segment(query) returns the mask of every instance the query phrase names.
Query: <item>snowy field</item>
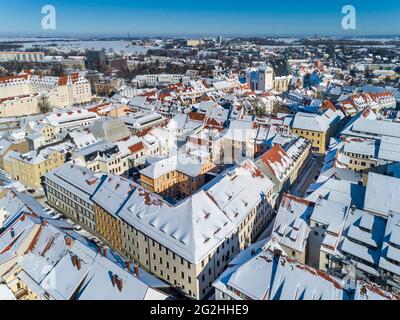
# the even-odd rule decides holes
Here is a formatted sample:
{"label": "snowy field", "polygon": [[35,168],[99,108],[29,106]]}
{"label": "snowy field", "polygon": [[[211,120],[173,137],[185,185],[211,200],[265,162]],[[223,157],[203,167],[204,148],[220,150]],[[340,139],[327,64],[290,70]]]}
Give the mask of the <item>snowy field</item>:
{"label": "snowy field", "polygon": [[105,48],[107,52],[112,51],[118,53],[124,53],[128,54],[139,53],[145,53],[153,47],[146,47],[134,45],[133,46],[131,41],[117,40],[89,40],[69,38],[47,38],[44,40],[40,38],[17,38],[0,38],[0,42],[15,41],[22,41],[21,45],[26,49],[34,47],[46,47],[53,46],[55,43],[60,51],[69,51],[72,49],[83,49],[83,50],[87,49],[100,50],[103,48]]}

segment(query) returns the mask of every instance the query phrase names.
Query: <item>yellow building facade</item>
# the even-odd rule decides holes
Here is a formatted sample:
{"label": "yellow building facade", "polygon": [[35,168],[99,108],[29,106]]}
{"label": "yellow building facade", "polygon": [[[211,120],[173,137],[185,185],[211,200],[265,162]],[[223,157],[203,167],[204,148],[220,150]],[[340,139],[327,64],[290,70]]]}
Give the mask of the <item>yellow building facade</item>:
{"label": "yellow building facade", "polygon": [[141,172],[141,183],[144,188],[149,191],[165,196],[172,198],[183,198],[189,196],[201,188],[206,182],[205,174],[209,171],[216,167],[212,162],[208,161],[204,165],[201,170],[197,175],[193,176],[187,174],[177,170],[174,170],[155,178],[147,176]]}
{"label": "yellow building facade", "polygon": [[321,132],[310,130],[301,129],[293,128],[292,131],[295,134],[311,141],[312,143],[312,149],[316,152],[321,153],[325,153],[327,149],[327,144],[329,141],[330,137],[328,133],[329,132]]}
{"label": "yellow building facade", "polygon": [[66,154],[55,150],[49,153],[46,158],[41,159],[37,158],[30,158],[17,152],[12,152],[6,155],[3,160],[4,168],[5,171],[10,174],[12,178],[20,182],[29,187],[36,188],[40,187],[41,183],[41,177],[45,174],[56,168],[65,162],[66,158]]}
{"label": "yellow building facade", "polygon": [[98,234],[110,244],[113,248],[117,250],[121,253],[123,252],[123,247],[121,221],[119,218],[117,218],[110,214],[100,206],[94,202],[93,208],[95,216],[96,222],[96,230]]}

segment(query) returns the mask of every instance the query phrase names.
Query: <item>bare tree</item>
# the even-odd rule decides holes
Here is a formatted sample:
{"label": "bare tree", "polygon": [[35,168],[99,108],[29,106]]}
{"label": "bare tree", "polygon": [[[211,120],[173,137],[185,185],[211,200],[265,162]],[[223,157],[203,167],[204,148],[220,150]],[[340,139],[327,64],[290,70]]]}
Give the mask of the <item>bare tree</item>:
{"label": "bare tree", "polygon": [[40,112],[44,114],[52,111],[52,108],[49,101],[48,96],[44,95],[41,95],[38,100],[38,105]]}

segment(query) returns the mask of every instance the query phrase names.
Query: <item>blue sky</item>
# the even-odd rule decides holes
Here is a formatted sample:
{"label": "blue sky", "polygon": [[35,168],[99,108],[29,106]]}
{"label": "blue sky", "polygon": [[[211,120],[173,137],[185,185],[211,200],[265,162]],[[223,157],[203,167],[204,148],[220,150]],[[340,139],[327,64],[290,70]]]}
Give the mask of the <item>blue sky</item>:
{"label": "blue sky", "polygon": [[[223,0],[139,0],[61,0],[0,0],[0,34],[39,34],[47,36],[59,34],[116,34],[125,35],[129,32],[133,35],[293,35],[357,35],[400,34],[400,1],[392,0],[369,1],[365,0],[333,0],[329,1],[317,0],[286,0],[282,1],[258,0],[249,1]],[[41,7],[48,4],[54,5],[57,11],[57,31],[42,31],[41,26]],[[341,8],[348,3],[357,9],[357,30],[342,30],[341,25]]]}

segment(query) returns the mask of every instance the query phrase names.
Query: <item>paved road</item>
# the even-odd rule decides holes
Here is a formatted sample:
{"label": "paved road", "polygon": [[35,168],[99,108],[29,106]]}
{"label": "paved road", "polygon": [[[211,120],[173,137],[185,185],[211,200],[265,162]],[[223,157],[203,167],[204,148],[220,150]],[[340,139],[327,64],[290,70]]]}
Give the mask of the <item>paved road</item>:
{"label": "paved road", "polygon": [[307,167],[303,172],[297,183],[291,188],[291,193],[296,196],[300,197],[304,197],[310,185],[316,181],[315,176],[318,175],[322,167],[324,156],[319,156],[315,157],[312,157]]}

